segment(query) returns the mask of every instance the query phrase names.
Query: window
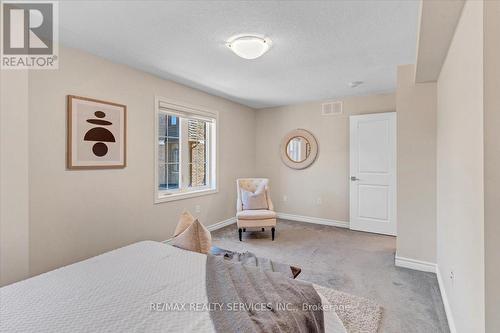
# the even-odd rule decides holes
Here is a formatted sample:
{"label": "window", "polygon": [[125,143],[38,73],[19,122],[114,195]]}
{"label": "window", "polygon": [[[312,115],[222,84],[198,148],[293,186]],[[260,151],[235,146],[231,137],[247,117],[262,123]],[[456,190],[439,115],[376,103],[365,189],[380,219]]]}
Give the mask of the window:
{"label": "window", "polygon": [[157,133],[155,142],[157,151],[156,158],[156,195],[155,202],[176,200],[194,196],[207,194],[216,192],[216,125],[217,113],[203,110],[158,99],[156,116],[157,120]]}

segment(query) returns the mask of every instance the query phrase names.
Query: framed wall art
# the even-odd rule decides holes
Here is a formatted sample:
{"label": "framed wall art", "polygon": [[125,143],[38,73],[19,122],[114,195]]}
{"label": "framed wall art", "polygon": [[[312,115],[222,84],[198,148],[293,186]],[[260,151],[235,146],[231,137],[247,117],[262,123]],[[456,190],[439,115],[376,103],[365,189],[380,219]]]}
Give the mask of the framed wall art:
{"label": "framed wall art", "polygon": [[119,104],[88,98],[71,95],[67,96],[67,167],[70,169],[93,169],[124,168],[126,165],[126,106]]}

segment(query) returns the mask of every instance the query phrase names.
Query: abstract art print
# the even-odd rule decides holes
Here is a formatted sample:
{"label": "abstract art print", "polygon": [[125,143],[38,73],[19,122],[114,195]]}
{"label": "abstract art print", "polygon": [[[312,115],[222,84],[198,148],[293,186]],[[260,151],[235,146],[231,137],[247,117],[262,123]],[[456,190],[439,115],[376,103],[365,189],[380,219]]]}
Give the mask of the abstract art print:
{"label": "abstract art print", "polygon": [[69,169],[90,169],[123,168],[126,166],[126,106],[119,104],[83,97],[68,95],[67,103],[68,123],[67,135],[68,135],[67,165]]}

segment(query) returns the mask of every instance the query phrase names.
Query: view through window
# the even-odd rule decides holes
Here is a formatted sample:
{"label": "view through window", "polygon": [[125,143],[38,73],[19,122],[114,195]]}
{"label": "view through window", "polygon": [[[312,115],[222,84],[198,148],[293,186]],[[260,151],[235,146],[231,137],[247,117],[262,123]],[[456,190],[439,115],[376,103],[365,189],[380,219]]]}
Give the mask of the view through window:
{"label": "view through window", "polygon": [[215,155],[213,142],[215,138],[215,119],[194,116],[190,114],[177,113],[172,110],[160,109],[157,114],[158,122],[157,187],[160,196],[200,191],[214,188],[213,179],[213,172]]}

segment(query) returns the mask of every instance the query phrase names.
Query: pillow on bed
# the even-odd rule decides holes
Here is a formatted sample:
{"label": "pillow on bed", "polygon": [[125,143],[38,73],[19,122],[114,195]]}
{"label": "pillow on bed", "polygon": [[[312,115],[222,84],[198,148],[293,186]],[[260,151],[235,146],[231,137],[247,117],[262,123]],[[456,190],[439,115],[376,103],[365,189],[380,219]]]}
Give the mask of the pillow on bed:
{"label": "pillow on bed", "polygon": [[187,250],[207,254],[209,253],[211,246],[211,235],[209,230],[204,226],[197,219],[186,228],[186,229],[176,236],[175,236],[171,242],[171,244],[175,246]]}
{"label": "pillow on bed", "polygon": [[174,232],[174,237],[180,234],[190,226],[195,220],[195,219],[189,211],[184,211],[181,215],[178,223]]}
{"label": "pillow on bed", "polygon": [[265,185],[263,184],[257,188],[254,193],[243,189],[241,189],[241,198],[243,210],[255,210],[268,209],[268,205],[266,196]]}

